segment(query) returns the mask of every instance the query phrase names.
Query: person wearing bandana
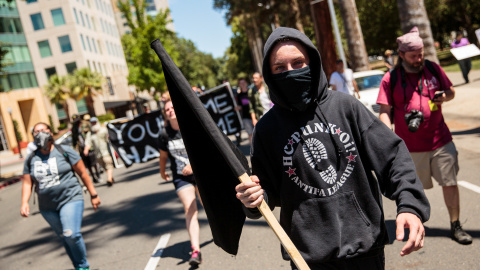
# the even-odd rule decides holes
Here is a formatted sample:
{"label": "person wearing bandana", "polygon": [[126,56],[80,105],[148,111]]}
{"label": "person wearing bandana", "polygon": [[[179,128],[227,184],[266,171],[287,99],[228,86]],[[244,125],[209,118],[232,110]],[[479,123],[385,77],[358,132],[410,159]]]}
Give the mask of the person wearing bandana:
{"label": "person wearing bandana", "polygon": [[[251,183],[243,183],[236,186],[237,197],[243,204],[248,217],[258,219],[261,215],[256,208],[264,198],[272,210],[276,206],[281,206],[279,222],[311,269],[385,269],[384,246],[389,242],[382,204],[381,194],[397,202],[396,237],[398,241],[408,238],[400,253],[401,257],[423,248],[425,231],[422,223],[429,219],[430,207],[405,144],[361,103],[355,97],[334,91],[328,91],[328,82],[323,69],[319,52],[307,36],[295,29],[280,27],[275,29],[266,42],[264,50],[263,73],[274,105],[259,121],[254,130],[251,152],[253,174]],[[289,259],[287,254],[283,251],[284,259]],[[405,233],[404,228],[409,228],[409,235]]]}
{"label": "person wearing bandana", "polygon": [[84,206],[82,188],[76,176],[79,176],[90,194],[91,203],[95,211],[101,203],[100,199],[79,155],[70,146],[55,145],[50,127],[44,123],[40,122],[35,125],[32,133],[37,150],[28,157],[25,163],[23,173],[23,181],[20,213],[24,217],[28,217],[30,213],[29,201],[32,191],[32,185],[35,185],[35,190],[38,195],[39,211],[60,239],[73,265],[76,270],[90,270],[83,237],[80,231]]}
{"label": "person wearing bandana", "polygon": [[[397,38],[399,57],[396,68],[391,72],[385,74],[381,83],[377,102],[380,106],[379,118],[391,129],[392,117],[396,135],[403,139],[411,155],[416,167],[417,173],[425,189],[433,188],[432,176],[442,188],[444,199],[450,219],[450,237],[461,244],[472,244],[472,237],[464,231],[460,223],[460,197],[457,182],[457,174],[459,169],[457,153],[450,131],[444,120],[442,112],[442,104],[455,98],[455,92],[451,82],[441,67],[437,64],[424,59],[424,45],[417,28],[415,26],[410,32]],[[417,122],[416,129],[412,130],[412,120]],[[396,84],[391,81],[395,75],[397,79]],[[391,113],[393,107],[393,117]]]}

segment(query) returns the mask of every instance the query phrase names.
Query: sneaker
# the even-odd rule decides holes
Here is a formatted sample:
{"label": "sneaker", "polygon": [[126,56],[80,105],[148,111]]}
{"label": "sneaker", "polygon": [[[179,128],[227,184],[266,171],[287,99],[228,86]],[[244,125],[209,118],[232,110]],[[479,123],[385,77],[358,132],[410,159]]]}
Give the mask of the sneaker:
{"label": "sneaker", "polygon": [[467,245],[472,243],[472,238],[469,234],[465,232],[461,226],[459,221],[458,220],[451,223],[451,238],[457,242],[464,245]]}
{"label": "sneaker", "polygon": [[191,252],[191,258],[189,260],[189,264],[192,266],[199,266],[197,265],[201,264],[202,260],[201,256],[201,252],[197,250],[195,250]]}

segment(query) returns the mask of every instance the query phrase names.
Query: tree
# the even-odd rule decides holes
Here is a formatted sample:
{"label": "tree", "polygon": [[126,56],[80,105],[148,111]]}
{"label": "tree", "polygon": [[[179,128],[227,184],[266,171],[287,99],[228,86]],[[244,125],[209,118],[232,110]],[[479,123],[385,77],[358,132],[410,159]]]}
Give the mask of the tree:
{"label": "tree", "polygon": [[85,98],[87,108],[90,115],[95,115],[95,111],[93,105],[93,96],[98,95],[98,91],[102,91],[103,77],[101,74],[96,72],[92,72],[89,68],[76,69],[73,74],[66,77],[65,82],[70,90],[71,97],[78,101]]}
{"label": "tree", "polygon": [[344,0],[339,2],[339,6],[344,24],[350,58],[353,70],[358,71],[369,70],[368,61],[368,56],[366,50],[364,41],[362,31],[359,20],[356,7],[355,0]]}
{"label": "tree", "polygon": [[67,84],[67,77],[63,76],[61,77],[55,74],[49,78],[48,85],[45,86],[45,92],[47,97],[52,104],[61,104],[66,114],[68,121],[70,121],[69,110],[67,101],[71,96],[71,92]]}
{"label": "tree", "polygon": [[[164,12],[161,11],[154,17],[144,15],[145,5],[145,1],[137,0],[134,1],[124,0],[118,2],[119,8],[126,19],[132,33],[123,35],[121,39],[129,71],[128,82],[136,86],[138,91],[149,89],[153,87],[158,91],[162,92],[166,90],[166,84],[160,60],[159,60],[154,51],[150,49],[150,43],[158,38],[174,61],[178,62],[178,54],[175,49],[173,40],[175,36],[173,32],[167,29],[167,24],[171,22],[168,9]],[[136,13],[136,18],[131,15]]]}
{"label": "tree", "polygon": [[418,27],[420,35],[423,38],[425,59],[427,59],[434,62],[439,63],[434,45],[431,27],[424,4],[424,0],[397,0],[397,4],[398,8],[402,31],[405,33],[409,32],[414,26]]}

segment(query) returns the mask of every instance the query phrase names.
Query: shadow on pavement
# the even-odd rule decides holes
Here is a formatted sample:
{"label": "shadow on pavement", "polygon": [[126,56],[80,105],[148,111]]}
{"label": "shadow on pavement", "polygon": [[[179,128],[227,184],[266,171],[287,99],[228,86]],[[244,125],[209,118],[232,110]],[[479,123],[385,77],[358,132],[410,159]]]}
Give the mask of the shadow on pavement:
{"label": "shadow on pavement", "polygon": [[480,136],[480,127],[472,129],[469,130],[461,131],[450,132],[453,136],[458,135],[469,135],[476,134]]}
{"label": "shadow on pavement", "polygon": [[[163,251],[162,256],[164,258],[168,258],[166,257],[180,259],[181,261],[177,263],[177,265],[181,265],[189,262],[190,256],[189,252],[191,251],[190,243],[189,241],[185,241],[183,242],[177,243],[173,245],[169,246]],[[212,243],[213,243],[213,239],[210,240],[200,244],[200,248],[202,248]],[[192,267],[191,267],[190,269],[197,269]]]}
{"label": "shadow on pavement", "polygon": [[[129,199],[116,204],[100,208],[97,212],[84,216],[82,228],[82,232],[88,250],[92,252],[97,248],[104,248],[105,241],[114,241],[119,238],[134,235],[144,234],[154,238],[159,237],[164,234],[179,230],[185,230],[186,235],[184,211],[180,204],[176,208],[171,208],[171,204],[165,207],[163,207],[173,200],[179,200],[174,190],[159,192],[140,197]],[[0,249],[6,256],[31,249],[41,245],[41,254],[35,254],[35,256],[40,256],[51,251],[62,249],[64,248],[58,238],[50,227],[45,227],[46,223],[41,226],[42,228],[32,232],[32,237],[27,241],[13,245],[0,247]],[[208,226],[208,219],[199,219],[200,226]],[[104,241],[95,241],[93,234],[101,234]],[[203,211],[202,206],[198,203],[199,211]],[[86,201],[85,210],[89,208]]]}
{"label": "shadow on pavement", "polygon": [[[448,229],[432,228],[424,225],[426,238],[431,237],[439,237],[450,238],[450,230]],[[391,244],[395,241],[396,237],[396,221],[394,220],[386,220],[386,225],[389,238],[389,244]],[[472,238],[480,238],[480,230],[465,230],[466,232],[472,236]],[[403,241],[407,241],[408,239],[409,230],[407,228],[405,231],[405,236],[403,240]]]}

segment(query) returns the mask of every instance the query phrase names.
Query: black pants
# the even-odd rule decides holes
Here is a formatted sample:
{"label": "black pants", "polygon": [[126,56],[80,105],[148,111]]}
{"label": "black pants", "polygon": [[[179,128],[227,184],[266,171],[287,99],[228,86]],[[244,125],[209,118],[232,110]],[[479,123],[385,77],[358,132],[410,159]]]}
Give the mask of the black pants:
{"label": "black pants", "polygon": [[[381,251],[379,254],[367,257],[363,257],[341,260],[330,262],[323,263],[319,264],[308,264],[311,270],[385,270],[385,258],[384,251]],[[292,270],[298,270],[298,268],[291,261]]]}
{"label": "black pants", "polygon": [[468,83],[469,82],[468,75],[470,71],[472,66],[471,61],[471,59],[462,59],[464,60],[459,60],[458,63],[460,67],[461,71],[466,83]]}

